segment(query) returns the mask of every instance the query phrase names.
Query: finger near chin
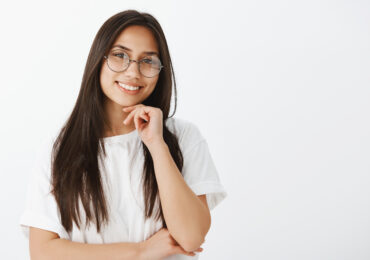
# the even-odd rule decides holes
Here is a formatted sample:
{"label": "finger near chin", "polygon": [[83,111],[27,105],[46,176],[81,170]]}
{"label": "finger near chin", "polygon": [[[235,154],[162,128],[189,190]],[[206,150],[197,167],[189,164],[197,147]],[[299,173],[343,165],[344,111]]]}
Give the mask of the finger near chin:
{"label": "finger near chin", "polygon": [[149,118],[147,114],[143,111],[140,113],[140,116],[143,120],[148,121],[149,121]]}
{"label": "finger near chin", "polygon": [[139,121],[139,117],[136,115],[135,114],[134,119],[135,128],[140,129],[140,125],[141,125]]}
{"label": "finger near chin", "polygon": [[127,112],[132,110],[136,107],[126,107],[122,109],[123,111]]}

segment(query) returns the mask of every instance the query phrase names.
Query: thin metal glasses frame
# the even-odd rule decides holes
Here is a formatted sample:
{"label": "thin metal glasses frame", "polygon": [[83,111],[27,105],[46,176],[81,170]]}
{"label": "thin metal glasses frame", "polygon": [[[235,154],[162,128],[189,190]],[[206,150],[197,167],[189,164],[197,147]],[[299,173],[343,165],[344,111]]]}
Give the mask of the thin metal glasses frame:
{"label": "thin metal glasses frame", "polygon": [[139,61],[131,59],[129,59],[129,62],[127,66],[124,70],[118,71],[113,70],[109,65],[109,60],[107,55],[104,55],[104,57],[107,61],[107,62],[109,69],[110,69],[115,72],[122,72],[128,69],[129,65],[130,67],[131,62],[135,62],[138,63],[139,71],[144,77],[151,78],[157,76],[160,72],[164,66],[162,65],[160,65],[158,72],[156,75],[149,77],[150,76],[146,76],[141,72],[140,65],[141,60]]}

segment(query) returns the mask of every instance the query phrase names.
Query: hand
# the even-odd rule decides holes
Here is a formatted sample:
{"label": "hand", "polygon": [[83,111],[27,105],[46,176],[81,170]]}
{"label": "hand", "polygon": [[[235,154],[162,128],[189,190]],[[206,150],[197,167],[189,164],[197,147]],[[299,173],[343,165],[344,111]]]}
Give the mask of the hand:
{"label": "hand", "polygon": [[123,123],[127,125],[131,123],[131,120],[134,120],[135,127],[138,131],[141,139],[147,147],[151,146],[156,143],[164,142],[163,135],[163,115],[161,109],[155,107],[147,106],[141,104],[137,104],[137,105],[126,107],[122,110],[126,112],[130,112],[126,118]]}
{"label": "hand", "polygon": [[175,241],[166,228],[162,228],[148,239],[144,241],[139,243],[140,253],[140,260],[160,260],[171,255],[178,254],[183,254],[189,256],[195,256],[195,252],[202,252],[203,248],[199,248],[193,252],[187,252]]}

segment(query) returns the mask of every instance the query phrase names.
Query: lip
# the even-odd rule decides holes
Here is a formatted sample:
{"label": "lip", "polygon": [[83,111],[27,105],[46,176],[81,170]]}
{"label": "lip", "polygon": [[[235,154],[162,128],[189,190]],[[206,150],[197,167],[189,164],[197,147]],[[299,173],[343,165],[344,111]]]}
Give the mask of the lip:
{"label": "lip", "polygon": [[125,89],[118,84],[118,82],[115,83],[115,84],[118,88],[119,90],[125,93],[132,95],[134,95],[140,92],[142,88],[141,86],[138,90],[129,90]]}

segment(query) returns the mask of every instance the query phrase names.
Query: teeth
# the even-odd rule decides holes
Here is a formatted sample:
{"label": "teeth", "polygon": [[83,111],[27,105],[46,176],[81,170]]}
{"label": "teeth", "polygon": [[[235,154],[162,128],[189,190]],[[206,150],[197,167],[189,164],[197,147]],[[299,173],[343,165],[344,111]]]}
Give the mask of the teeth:
{"label": "teeth", "polygon": [[124,88],[128,90],[138,90],[139,88],[140,87],[135,87],[123,84],[123,83],[118,82],[119,85]]}

